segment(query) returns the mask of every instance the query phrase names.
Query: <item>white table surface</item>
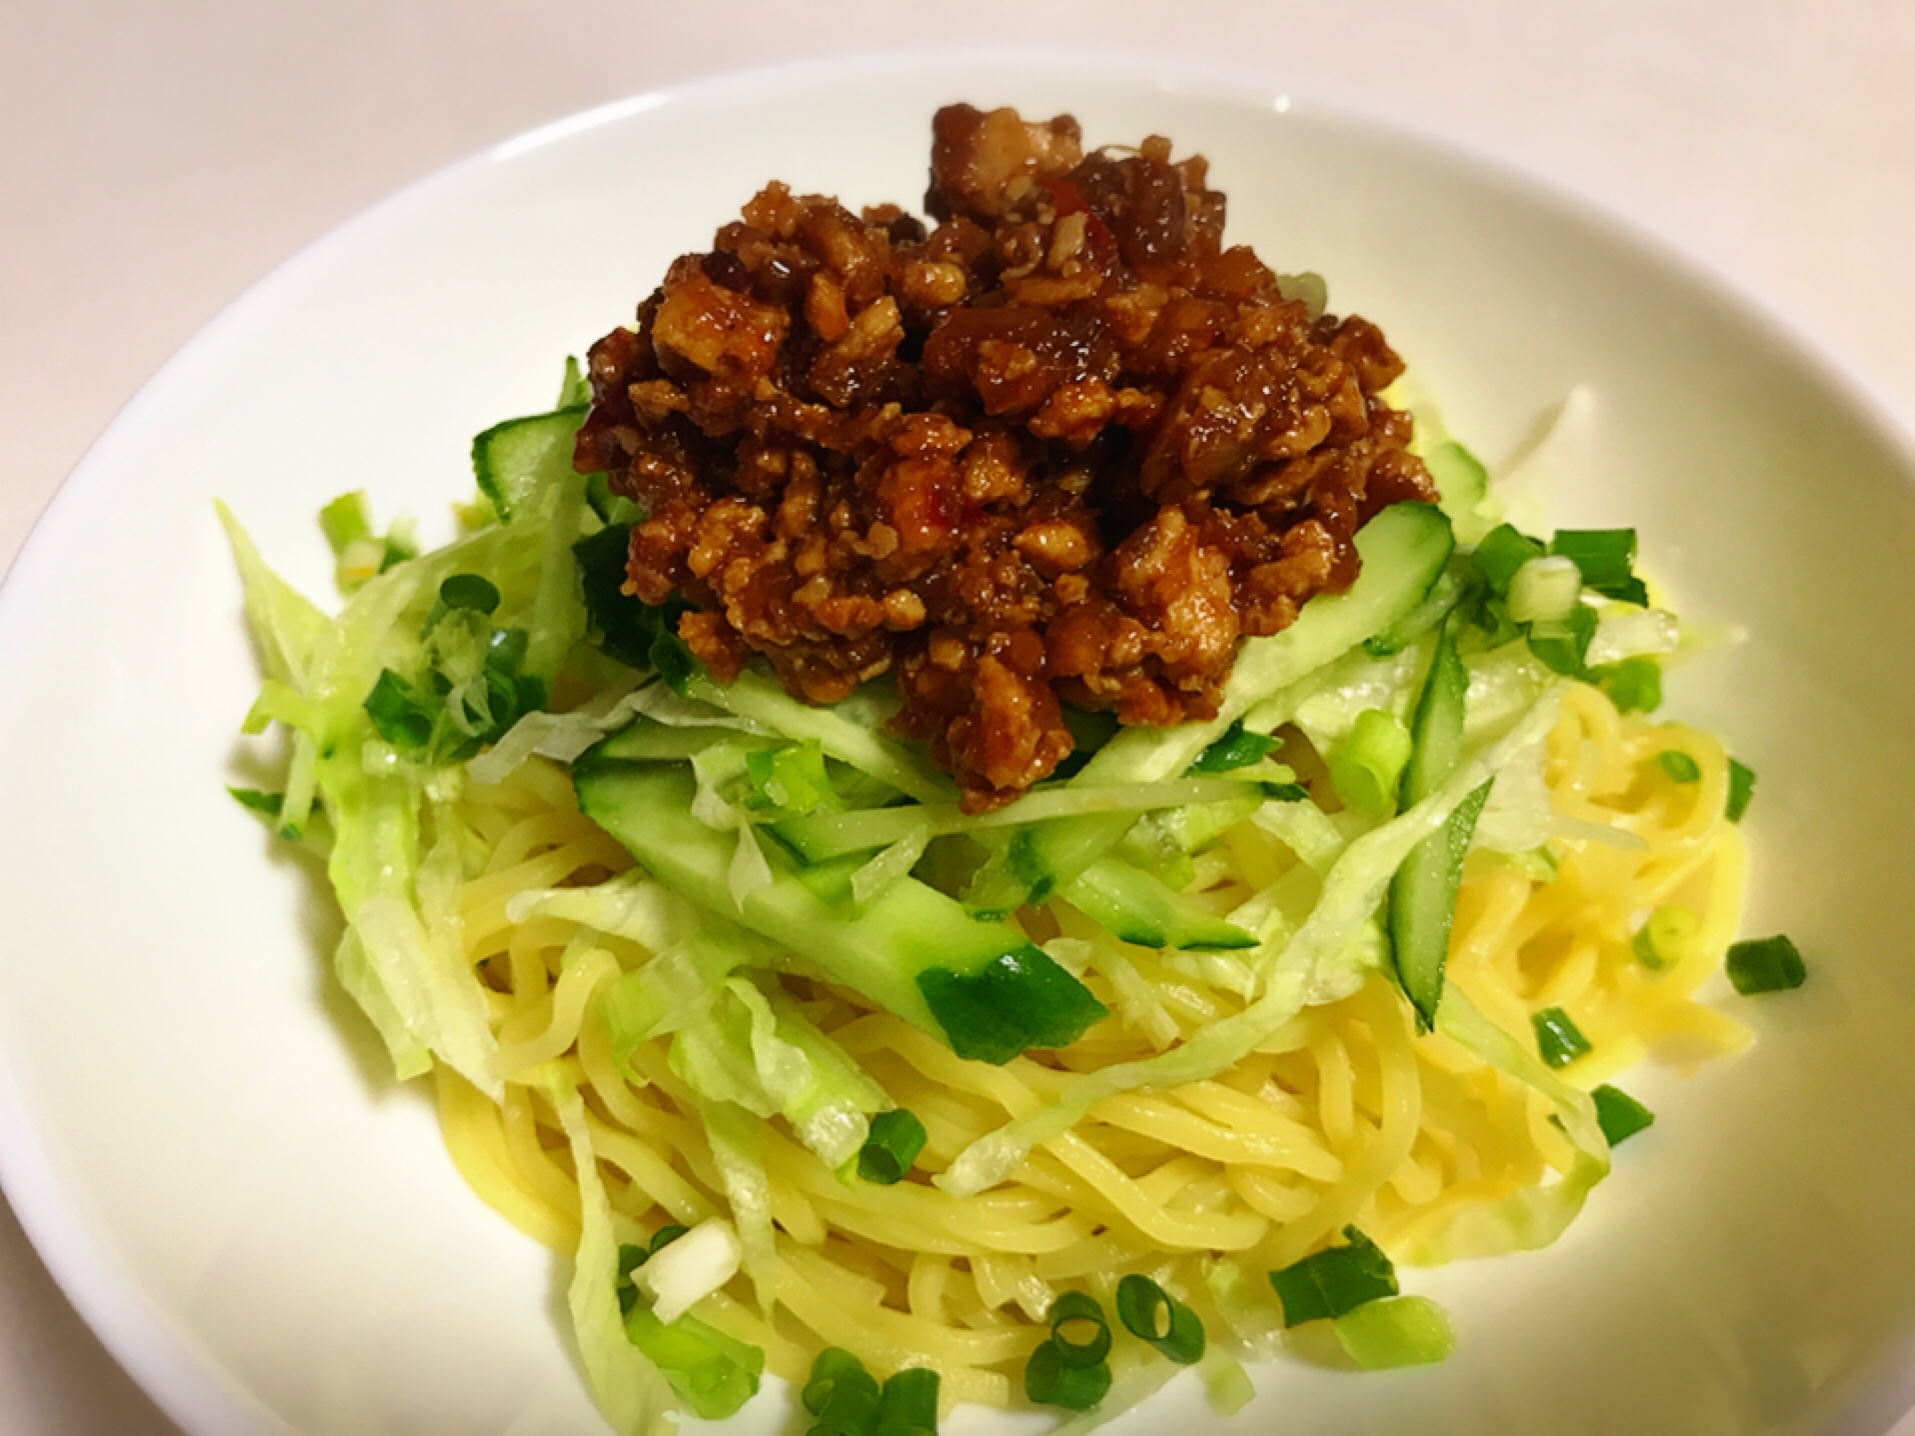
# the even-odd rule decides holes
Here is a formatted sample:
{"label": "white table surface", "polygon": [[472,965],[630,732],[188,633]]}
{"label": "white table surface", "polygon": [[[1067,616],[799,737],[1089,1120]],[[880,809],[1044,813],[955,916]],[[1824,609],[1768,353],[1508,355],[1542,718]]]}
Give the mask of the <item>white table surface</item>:
{"label": "white table surface", "polygon": [[[1244,66],[1435,129],[1544,173],[1647,226],[1777,307],[1915,426],[1915,4],[1900,0],[1566,0],[1184,0],[1174,5],[1128,0],[762,0],[541,0],[0,0],[0,411],[7,436],[0,468],[0,569],[10,562],[58,484],[128,398],[183,341],[282,259],[379,198],[457,157],[574,110],[716,70],[838,50],[1010,41],[1156,53]],[[5,1206],[0,1204],[0,1432],[177,1436],[67,1305]]]}

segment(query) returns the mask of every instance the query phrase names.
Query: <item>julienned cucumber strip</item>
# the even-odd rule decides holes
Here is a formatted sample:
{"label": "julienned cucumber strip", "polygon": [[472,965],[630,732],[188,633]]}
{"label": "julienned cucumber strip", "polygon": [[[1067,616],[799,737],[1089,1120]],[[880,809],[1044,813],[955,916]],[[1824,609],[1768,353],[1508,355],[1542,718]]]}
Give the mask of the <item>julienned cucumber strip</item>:
{"label": "julienned cucumber strip", "polygon": [[[1227,775],[1174,780],[1168,783],[1088,789],[1062,787],[1032,791],[1005,807],[978,814],[965,814],[958,804],[925,804],[864,809],[789,820],[773,825],[778,837],[811,862],[880,849],[922,830],[929,837],[1012,827],[1086,813],[1145,812],[1206,804],[1247,802],[1253,807],[1265,798],[1264,780]],[[632,757],[690,756],[686,754],[610,751],[615,739],[600,747],[603,756]]]}
{"label": "julienned cucumber strip", "polygon": [[716,707],[793,741],[817,740],[824,753],[924,803],[955,801],[957,789],[950,778],[914,749],[889,738],[839,711],[846,705],[813,706],[791,696],[776,679],[748,668],[729,684],[718,685],[700,672],[686,683],[684,696]]}
{"label": "julienned cucumber strip", "polygon": [[1364,642],[1366,651],[1374,657],[1386,657],[1398,652],[1416,642],[1445,619],[1461,600],[1466,590],[1467,558],[1453,556],[1422,599],[1395,622]]}
{"label": "julienned cucumber strip", "polygon": [[1453,812],[1443,828],[1413,851],[1392,881],[1388,902],[1388,930],[1398,980],[1413,1004],[1420,1030],[1431,1031],[1443,992],[1445,963],[1461,874],[1475,825],[1493,785],[1486,783],[1474,790]]}
{"label": "julienned cucumber strip", "polygon": [[573,471],[573,441],[591,406],[587,403],[562,408],[548,413],[503,421],[477,435],[472,442],[472,461],[478,486],[492,503],[502,521],[510,521],[541,487]]}
{"label": "julienned cucumber strip", "polygon": [[[1414,848],[1391,883],[1387,912],[1387,926],[1398,980],[1413,1004],[1421,1030],[1432,1030],[1443,989],[1445,964],[1461,870],[1473,831],[1492,784],[1484,783],[1454,810],[1444,827]],[[1440,636],[1412,721],[1413,751],[1402,780],[1402,804],[1407,809],[1441,786],[1461,762],[1468,674],[1458,655],[1453,635],[1446,625]]]}
{"label": "julienned cucumber strip", "polygon": [[1029,1048],[1067,1046],[1107,1011],[1071,974],[1009,927],[974,920],[955,901],[909,876],[897,878],[860,905],[852,899],[850,882],[862,859],[855,857],[799,868],[773,845],[765,845],[773,880],[751,893],[740,911],[730,893],[733,836],[707,827],[691,815],[695,780],[682,764],[584,764],[574,773],[580,808],[622,844],[656,879],[690,901],[775,939],[894,1014],[947,1041],[958,1055],[1001,1064]]}
{"label": "julienned cucumber strip", "polygon": [[[1243,712],[1400,620],[1423,600],[1443,570],[1455,545],[1448,518],[1432,504],[1400,503],[1383,510],[1357,533],[1355,543],[1361,562],[1359,576],[1346,593],[1312,598],[1289,629],[1244,642],[1215,719],[1163,729],[1134,727],[1124,729],[1093,756],[1071,783],[1072,787],[1156,782],[1181,775]],[[1024,902],[1041,901],[1080,873],[1124,835],[1136,818],[1127,814],[1061,819],[1022,830],[966,898],[982,914],[1003,916]]]}
{"label": "julienned cucumber strip", "polygon": [[1125,942],[1155,949],[1198,950],[1239,950],[1255,947],[1259,940],[1249,932],[1203,909],[1146,871],[1113,854],[1105,854],[1060,890],[1057,895]]}

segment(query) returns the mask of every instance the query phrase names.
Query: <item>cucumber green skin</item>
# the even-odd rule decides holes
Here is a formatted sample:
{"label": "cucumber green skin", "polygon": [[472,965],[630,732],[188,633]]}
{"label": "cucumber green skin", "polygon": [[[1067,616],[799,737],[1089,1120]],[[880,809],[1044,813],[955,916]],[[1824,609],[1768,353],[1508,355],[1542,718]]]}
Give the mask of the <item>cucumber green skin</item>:
{"label": "cucumber green skin", "polygon": [[1402,776],[1402,808],[1406,810],[1438,788],[1456,768],[1462,756],[1468,674],[1458,654],[1453,635],[1447,626],[1439,637],[1411,723],[1412,753]]}
{"label": "cucumber green skin", "polygon": [[1442,622],[1465,595],[1467,558],[1455,557],[1438,576],[1423,599],[1401,618],[1364,643],[1366,651],[1377,657],[1386,657],[1396,653],[1416,642]]}
{"label": "cucumber green skin", "polygon": [[589,403],[562,408],[552,412],[504,421],[475,436],[472,445],[472,461],[478,486],[492,502],[502,521],[509,521],[537,489],[552,478],[573,472],[574,439],[590,408]]}
{"label": "cucumber green skin", "polygon": [[[1484,783],[1456,807],[1443,827],[1414,848],[1392,881],[1387,904],[1387,927],[1397,979],[1413,1005],[1421,1030],[1432,1030],[1443,990],[1445,966],[1461,871],[1473,830],[1492,785]],[[1461,762],[1468,677],[1448,627],[1442,631],[1411,725],[1415,747],[1402,779],[1402,806],[1406,810],[1440,786]]]}
{"label": "cucumber green skin", "polygon": [[1093,862],[1084,872],[1061,888],[1058,895],[1123,941],[1155,949],[1200,950],[1239,950],[1257,946],[1256,936],[1197,906],[1144,870],[1117,856],[1106,855]]}
{"label": "cucumber green skin", "polygon": [[1001,1064],[1031,1047],[1065,1047],[1108,1012],[1076,979],[1008,926],[975,921],[956,901],[909,877],[893,881],[861,907],[851,898],[850,879],[863,860],[859,855],[802,868],[773,845],[766,845],[774,880],[750,895],[741,910],[733,903],[728,882],[733,836],[706,827],[690,814],[696,784],[683,764],[597,762],[574,771],[580,809],[620,842],[652,876],[689,900],[786,945],[890,1012],[947,1042],[961,1056]]}
{"label": "cucumber green skin", "polygon": [[[1099,751],[1072,782],[1086,785],[1159,781],[1179,775],[1246,710],[1403,618],[1423,600],[1443,571],[1455,544],[1448,518],[1434,505],[1401,502],[1380,512],[1355,536],[1362,569],[1346,593],[1312,598],[1289,629],[1245,642],[1225,689],[1223,706],[1215,719],[1166,729],[1126,728]],[[1099,815],[1057,820],[1020,831],[1005,857],[1006,881],[994,884],[981,909],[999,917],[1026,901],[1039,902],[1076,877],[1119,840],[1136,820],[1134,815]]]}
{"label": "cucumber green skin", "polygon": [[1446,961],[1462,868],[1477,819],[1493,786],[1485,782],[1454,808],[1444,827],[1414,848],[1392,881],[1387,904],[1387,927],[1397,978],[1415,1010],[1420,1031],[1433,1031],[1443,989]]}
{"label": "cucumber green skin", "polygon": [[775,739],[756,739],[735,729],[691,726],[672,726],[641,718],[597,743],[577,760],[578,765],[588,767],[607,762],[685,760],[692,758],[715,743],[727,741],[766,747],[775,746]]}

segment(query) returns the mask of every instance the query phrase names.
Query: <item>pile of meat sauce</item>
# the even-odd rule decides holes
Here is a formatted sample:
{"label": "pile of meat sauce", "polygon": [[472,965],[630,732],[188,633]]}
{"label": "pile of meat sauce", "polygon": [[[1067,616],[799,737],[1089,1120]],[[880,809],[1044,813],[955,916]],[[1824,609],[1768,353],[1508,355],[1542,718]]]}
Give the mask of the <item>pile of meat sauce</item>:
{"label": "pile of meat sauce", "polygon": [[1223,247],[1225,204],[1199,156],[1173,162],[1169,140],[1085,154],[1074,118],[1027,123],[1014,112],[953,105],[935,114],[927,227],[892,204],[850,214],[835,201],[770,184],[716,234],[712,252],[679,258],[636,316],[589,351],[594,404],[579,435],[575,463],[640,503],[648,516],[631,533],[627,587],[648,603],[689,600],[678,633],[720,683],[761,653],[793,695],[823,704],[888,671],[903,699],[894,730],[924,741],[975,812],[1006,803],[1052,772],[1074,747],[1065,709],[1109,710],[1124,724],[1164,725],[1215,715],[1240,637],[1281,631],[1313,594],[1344,590],[1358,572],[1353,533],[1385,505],[1436,496],[1423,464],[1406,450],[1412,420],[1377,397],[1403,367],[1374,324],[1313,314],[1248,247]]}

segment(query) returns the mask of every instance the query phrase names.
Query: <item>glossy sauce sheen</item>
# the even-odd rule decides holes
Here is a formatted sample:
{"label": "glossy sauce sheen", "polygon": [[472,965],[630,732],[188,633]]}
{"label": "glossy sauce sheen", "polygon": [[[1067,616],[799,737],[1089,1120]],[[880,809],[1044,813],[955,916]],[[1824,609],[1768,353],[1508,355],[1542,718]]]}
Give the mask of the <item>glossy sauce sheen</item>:
{"label": "glossy sauce sheen", "polygon": [[1169,140],[1085,154],[1072,117],[1037,123],[957,104],[935,115],[927,227],[891,204],[853,216],[834,201],[771,184],[716,234],[713,251],[679,259],[636,316],[590,351],[594,403],[575,456],[646,508],[630,539],[629,585],[645,601],[690,600],[679,633],[720,682],[758,651],[795,695],[826,703],[889,671],[903,696],[896,731],[925,741],[975,811],[1005,803],[1053,771],[1074,747],[1065,709],[1111,710],[1122,723],[1166,724],[1213,715],[1240,637],[1282,630],[1312,594],[1346,588],[1358,569],[1351,535],[1382,506],[1436,495],[1423,464],[1406,450],[1411,419],[1377,397],[1403,366],[1373,324],[1312,313],[1248,247],[1223,248],[1225,202],[1198,156],[1173,163]]}

